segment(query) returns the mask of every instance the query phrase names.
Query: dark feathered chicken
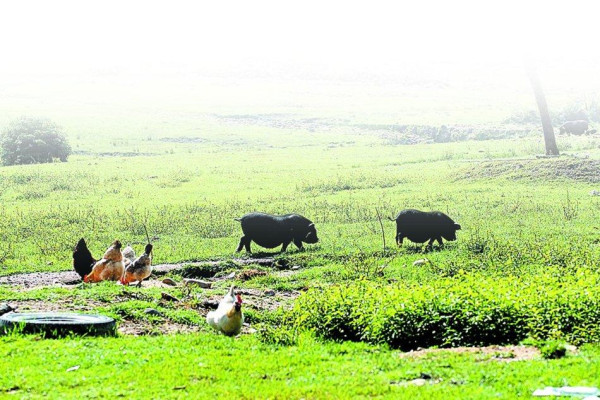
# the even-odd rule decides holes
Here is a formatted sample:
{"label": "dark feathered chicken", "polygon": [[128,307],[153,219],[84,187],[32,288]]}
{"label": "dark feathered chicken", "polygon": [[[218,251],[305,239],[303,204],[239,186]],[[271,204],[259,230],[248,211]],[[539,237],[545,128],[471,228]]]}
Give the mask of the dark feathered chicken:
{"label": "dark feathered chicken", "polygon": [[87,275],[91,272],[93,267],[97,260],[93,258],[90,252],[84,239],[82,237],[77,244],[74,250],[73,255],[73,265],[74,269],[82,278]]}

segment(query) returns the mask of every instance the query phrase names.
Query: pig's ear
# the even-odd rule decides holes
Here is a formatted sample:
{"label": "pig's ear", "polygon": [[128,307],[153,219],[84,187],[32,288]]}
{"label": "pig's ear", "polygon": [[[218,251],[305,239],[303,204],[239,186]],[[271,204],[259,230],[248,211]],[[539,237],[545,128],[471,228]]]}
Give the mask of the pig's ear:
{"label": "pig's ear", "polygon": [[455,223],[454,226],[455,230],[461,230],[461,228],[460,224]]}
{"label": "pig's ear", "polygon": [[312,223],[308,225],[309,228],[314,227],[314,223]]}

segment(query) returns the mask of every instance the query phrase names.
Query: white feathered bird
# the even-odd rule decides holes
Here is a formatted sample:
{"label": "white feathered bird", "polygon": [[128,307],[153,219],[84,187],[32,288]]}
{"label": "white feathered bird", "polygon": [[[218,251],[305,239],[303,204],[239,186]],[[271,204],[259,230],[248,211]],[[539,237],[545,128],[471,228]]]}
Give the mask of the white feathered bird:
{"label": "white feathered bird", "polygon": [[242,304],[242,300],[240,295],[235,295],[235,286],[231,286],[230,290],[220,302],[217,310],[208,313],[206,319],[209,325],[218,332],[220,332],[228,336],[233,336],[240,333],[244,318],[241,308]]}
{"label": "white feathered bird", "polygon": [[121,251],[123,256],[123,260],[125,268],[132,264],[136,257],[134,249],[128,244],[125,248]]}

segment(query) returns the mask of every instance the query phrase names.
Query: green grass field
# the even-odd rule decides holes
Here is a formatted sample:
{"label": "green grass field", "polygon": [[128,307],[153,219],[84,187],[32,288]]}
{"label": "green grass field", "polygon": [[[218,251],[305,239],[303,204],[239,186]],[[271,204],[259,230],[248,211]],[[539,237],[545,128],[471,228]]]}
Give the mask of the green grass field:
{"label": "green grass field", "polygon": [[[570,385],[599,386],[599,332],[600,198],[589,193],[600,188],[600,137],[559,137],[560,159],[535,159],[544,152],[541,133],[487,140],[393,145],[380,126],[399,123],[394,110],[406,105],[407,114],[402,123],[438,126],[451,122],[454,109],[430,106],[433,95],[425,91],[413,105],[408,96],[378,96],[363,113],[358,100],[343,111],[342,88],[322,88],[336,101],[284,87],[292,96],[288,104],[278,91],[250,107],[244,96],[232,107],[223,94],[214,100],[166,97],[167,109],[145,104],[122,110],[97,97],[70,109],[77,97],[65,97],[60,105],[39,107],[66,129],[75,152],[66,163],[0,167],[0,275],[71,270],[71,251],[81,236],[98,257],[114,239],[133,244],[139,252],[146,240],[143,223],[154,240],[154,264],[225,261],[217,276],[248,270],[263,271],[254,278],[215,281],[213,289],[160,287],[127,288],[113,284],[21,287],[0,284],[0,300],[24,309],[92,311],[115,317],[124,329],[117,337],[47,339],[15,333],[0,338],[0,397],[39,398],[215,398],[339,398],[362,397],[417,398],[528,398],[537,387]],[[278,259],[271,267],[239,263],[234,252],[242,232],[234,218],[252,211],[302,214],[315,222],[321,242],[300,253],[292,245],[285,255],[253,246],[255,252]],[[444,211],[463,226],[456,241],[429,252],[409,242],[399,249],[394,242],[395,224],[386,219],[406,208]],[[205,324],[203,300],[220,298],[231,283],[253,294],[245,310],[247,321],[257,332],[230,339],[212,333]],[[516,345],[523,341],[541,348],[547,343],[568,343],[581,347],[556,361],[537,354],[521,361],[512,350],[442,351],[407,356],[402,350],[436,347]],[[513,111],[514,103],[480,104],[475,91],[453,106],[462,110],[456,123],[473,125],[473,131],[497,124]],[[7,116],[18,116],[23,104],[4,104]],[[175,303],[161,300],[164,291],[182,300]],[[423,374],[430,376],[421,387],[410,382]],[[139,93],[120,102],[151,100]],[[384,216],[385,250],[377,214]],[[277,295],[267,302],[261,292],[274,289]],[[161,311],[162,318],[144,313],[148,307]],[[181,282],[181,272],[167,275]]]}

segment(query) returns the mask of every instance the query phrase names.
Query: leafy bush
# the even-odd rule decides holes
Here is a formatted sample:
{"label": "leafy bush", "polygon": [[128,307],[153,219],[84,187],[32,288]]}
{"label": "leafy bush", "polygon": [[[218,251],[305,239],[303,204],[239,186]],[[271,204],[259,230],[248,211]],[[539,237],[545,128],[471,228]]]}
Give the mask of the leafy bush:
{"label": "leafy bush", "polygon": [[548,341],[543,344],[540,348],[541,355],[545,359],[558,359],[563,357],[567,354],[567,349],[564,343],[559,342],[555,341]]}
{"label": "leafy bush", "polygon": [[264,343],[281,346],[289,346],[296,345],[298,341],[298,330],[292,328],[288,325],[276,325],[276,326],[265,324],[259,324],[257,327],[257,333],[259,340]]}
{"label": "leafy bush", "polygon": [[362,252],[351,254],[343,266],[344,274],[349,279],[379,279],[384,276],[384,272],[393,256],[386,259],[383,258],[373,257],[369,254]]}
{"label": "leafy bush", "polygon": [[0,138],[0,153],[3,165],[30,164],[51,162],[56,158],[64,162],[71,153],[71,148],[61,130],[57,125],[47,119],[23,117],[15,121],[5,130]]}
{"label": "leafy bush", "polygon": [[[600,104],[597,100],[593,99],[589,101],[577,101],[567,105],[561,109],[555,109],[551,114],[551,118],[553,126],[561,126],[565,121],[582,120],[586,120],[590,122],[600,122]],[[527,110],[517,110],[507,117],[503,122],[507,124],[541,124],[539,113],[531,108]]]}
{"label": "leafy bush", "polygon": [[[532,132],[530,128],[514,122],[509,118],[505,124],[495,126],[485,125],[443,125],[439,126],[419,125],[366,125],[365,128],[381,131],[380,136],[383,140],[392,145],[405,145],[423,143],[438,143],[457,142],[471,140],[489,140],[530,136]],[[520,121],[519,116],[515,120]]]}
{"label": "leafy bush", "polygon": [[574,103],[564,108],[557,113],[552,116],[552,120],[553,124],[558,126],[562,125],[565,121],[584,120],[589,121],[589,117],[584,109],[581,104]]}
{"label": "leafy bush", "polygon": [[386,343],[395,348],[406,350],[424,347],[478,346],[500,344],[515,344],[529,336],[540,339],[561,338],[576,344],[600,340],[600,293],[597,276],[588,276],[583,272],[576,273],[574,277],[564,278],[552,270],[543,275],[524,280],[516,277],[508,277],[502,280],[484,277],[479,274],[465,275],[424,285],[396,286],[363,281],[321,290],[312,290],[300,297],[291,313],[294,325],[313,331],[325,339],[363,341],[377,344]]}
{"label": "leafy bush", "polygon": [[526,110],[520,110],[516,111],[508,117],[502,122],[512,124],[539,124],[541,120],[538,112],[532,109]]}

